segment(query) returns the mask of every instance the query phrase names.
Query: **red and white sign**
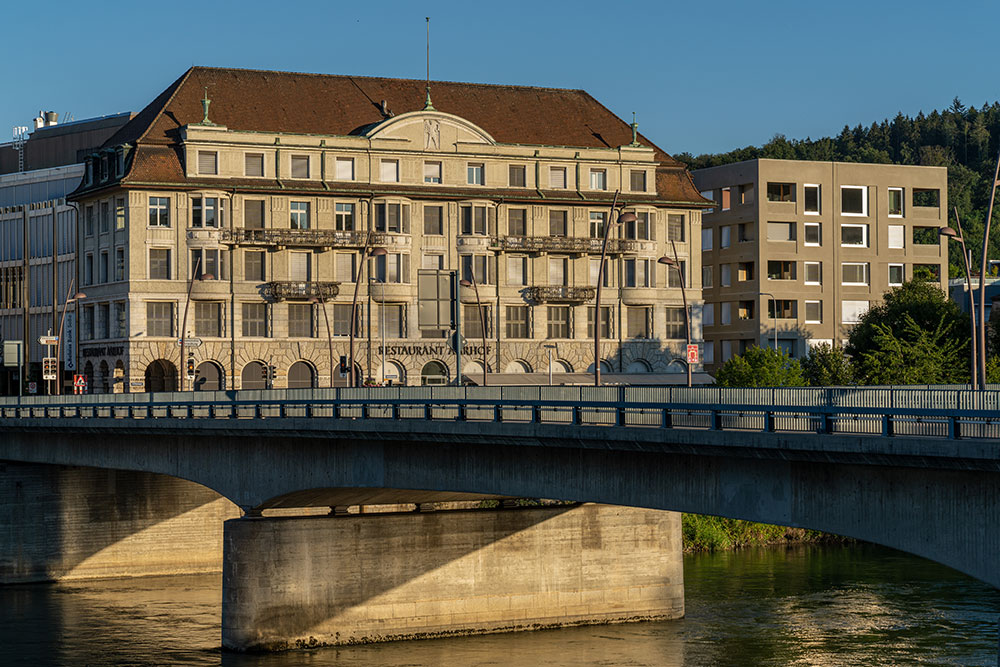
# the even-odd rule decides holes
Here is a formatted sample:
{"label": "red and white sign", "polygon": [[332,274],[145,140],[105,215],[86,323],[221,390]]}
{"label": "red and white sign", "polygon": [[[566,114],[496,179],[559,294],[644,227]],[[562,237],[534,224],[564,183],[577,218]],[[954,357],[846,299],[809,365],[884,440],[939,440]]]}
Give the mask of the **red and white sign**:
{"label": "red and white sign", "polygon": [[687,362],[690,364],[695,364],[699,363],[699,346],[696,344],[688,344],[687,347]]}
{"label": "red and white sign", "polygon": [[74,394],[82,394],[86,393],[87,385],[87,376],[82,374],[75,374],[73,381],[74,390]]}

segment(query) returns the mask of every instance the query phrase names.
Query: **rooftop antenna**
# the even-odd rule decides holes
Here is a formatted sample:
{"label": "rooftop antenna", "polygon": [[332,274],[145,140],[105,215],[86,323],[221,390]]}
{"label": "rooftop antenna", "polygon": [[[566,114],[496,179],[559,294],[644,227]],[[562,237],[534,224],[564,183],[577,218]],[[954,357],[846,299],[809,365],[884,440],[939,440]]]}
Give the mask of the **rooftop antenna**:
{"label": "rooftop antenna", "polygon": [[425,17],[426,21],[426,32],[427,30],[426,42],[426,98],[424,110],[435,110],[432,104],[430,91],[429,74],[429,17]]}
{"label": "rooftop antenna", "polygon": [[20,173],[24,172],[24,147],[28,131],[28,126],[13,126],[13,147],[18,153],[18,172]]}

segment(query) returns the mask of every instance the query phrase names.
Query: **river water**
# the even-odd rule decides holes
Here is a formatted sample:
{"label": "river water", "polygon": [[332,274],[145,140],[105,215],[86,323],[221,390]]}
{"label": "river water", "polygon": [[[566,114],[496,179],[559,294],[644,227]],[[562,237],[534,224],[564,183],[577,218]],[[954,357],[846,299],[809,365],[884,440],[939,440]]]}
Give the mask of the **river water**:
{"label": "river water", "polygon": [[688,555],[685,559],[687,616],[681,620],[395,643],[265,655],[239,655],[222,652],[219,648],[221,581],[219,576],[168,577],[0,587],[0,666],[168,666],[183,665],[239,667],[408,667],[422,665],[505,665],[699,667],[734,665],[798,666],[803,665],[996,665],[999,591],[934,563],[873,545],[743,550],[733,553]]}

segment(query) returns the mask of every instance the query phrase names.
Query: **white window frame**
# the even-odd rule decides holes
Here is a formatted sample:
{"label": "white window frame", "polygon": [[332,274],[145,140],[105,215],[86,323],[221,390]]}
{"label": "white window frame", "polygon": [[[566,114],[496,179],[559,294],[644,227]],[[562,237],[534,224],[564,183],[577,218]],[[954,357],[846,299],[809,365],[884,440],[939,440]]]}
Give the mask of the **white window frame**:
{"label": "white window frame", "polygon": [[[822,262],[806,261],[803,264],[803,283],[806,285],[822,285]],[[819,281],[812,281],[808,280],[809,270],[808,272],[808,267],[814,265],[819,267]]]}
{"label": "white window frame", "polygon": [[[354,158],[337,157],[335,161],[335,180],[351,181],[355,180],[355,162]],[[349,172],[350,173],[344,176],[345,172]]]}
{"label": "white window frame", "polygon": [[472,185],[481,186],[485,185],[485,163],[471,163],[471,162],[467,164],[467,184]]}
{"label": "white window frame", "polygon": [[[899,219],[905,217],[905,192],[903,187],[889,187],[888,190],[889,193],[896,191],[900,193],[900,213],[896,214],[889,212],[886,217]],[[891,199],[887,196],[887,208]]]}
{"label": "white window frame", "polygon": [[[840,185],[841,197],[841,206],[840,215],[848,217],[868,217],[869,213],[868,186],[860,185]],[[843,194],[844,190],[860,190],[863,196],[862,201],[862,212],[860,213],[843,212]]]}
{"label": "white window frame", "polygon": [[[803,215],[817,216],[821,214],[822,207],[821,196],[821,192],[822,192],[820,184],[815,184],[807,183],[803,185]],[[806,210],[806,198],[805,191],[810,188],[815,188],[817,196],[817,211],[812,211]]]}
{"label": "white window frame", "polygon": [[713,250],[714,234],[714,229],[710,228],[702,228],[702,251],[708,251]]}
{"label": "white window frame", "polygon": [[[822,312],[822,300],[805,300],[803,303],[803,314],[804,322],[808,324],[822,324],[823,315]],[[818,304],[819,308],[819,319],[809,319],[809,304]]]}
{"label": "white window frame", "polygon": [[[843,300],[841,303],[841,324],[855,324],[860,322],[860,318],[870,309],[870,301],[866,300]],[[844,315],[849,307],[856,312],[855,319],[849,319]],[[865,304],[862,309],[859,304]]]}
{"label": "white window frame", "polygon": [[400,182],[400,167],[399,160],[393,159],[382,159],[380,162],[380,169],[379,178],[380,182]]}
{"label": "white window frame", "polygon": [[601,191],[607,190],[607,169],[590,169],[590,189]]}
{"label": "white window frame", "polygon": [[[905,265],[902,263],[889,263],[887,271],[887,284],[891,287],[901,286],[905,280]],[[895,266],[899,268],[901,275],[901,279],[897,282],[893,282],[892,277],[892,271]]]}
{"label": "white window frame", "polygon": [[423,164],[423,182],[426,184],[442,184],[443,169],[442,162],[438,161],[425,161]]}
{"label": "white window frame", "polygon": [[[869,246],[868,225],[861,223],[841,223],[841,247],[847,247],[866,248]],[[863,238],[862,243],[858,244],[850,243],[845,243],[843,240],[843,232],[844,228],[863,228]]]}
{"label": "white window frame", "polygon": [[[809,247],[818,247],[822,246],[822,223],[818,222],[803,222],[803,245]],[[814,227],[817,229],[820,240],[819,242],[810,242],[807,240],[809,235],[808,230]]]}
{"label": "white window frame", "polygon": [[[841,262],[841,285],[846,286],[869,286],[870,282],[870,267],[868,262]],[[843,269],[847,266],[864,266],[864,282],[844,282]]]}
{"label": "white window frame", "polygon": [[[888,225],[887,232],[887,247],[890,249],[905,249],[906,245],[906,229],[904,225]],[[893,236],[897,233],[900,240],[900,245],[893,245]]]}

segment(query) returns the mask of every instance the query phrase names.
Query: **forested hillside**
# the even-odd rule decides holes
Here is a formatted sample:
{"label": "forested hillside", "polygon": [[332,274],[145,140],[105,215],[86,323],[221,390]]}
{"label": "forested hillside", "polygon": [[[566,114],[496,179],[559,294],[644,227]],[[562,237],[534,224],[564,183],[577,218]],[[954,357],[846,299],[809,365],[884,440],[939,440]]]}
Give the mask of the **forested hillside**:
{"label": "forested hillside", "polygon": [[[846,126],[838,136],[817,139],[791,140],[780,134],[761,147],[749,146],[721,154],[706,154],[695,157],[687,152],[674,156],[696,169],[756,158],[767,158],[944,166],[948,168],[949,225],[954,226],[954,207],[958,209],[968,248],[973,251],[973,270],[978,271],[983,229],[1000,145],[1000,103],[984,104],[981,108],[967,107],[956,97],[949,108],[925,115],[921,112],[914,118],[898,114],[895,118],[853,128]],[[994,206],[989,258],[1000,259],[1000,230],[998,226],[998,204]],[[963,275],[960,246],[952,242],[950,249],[951,276]]]}

